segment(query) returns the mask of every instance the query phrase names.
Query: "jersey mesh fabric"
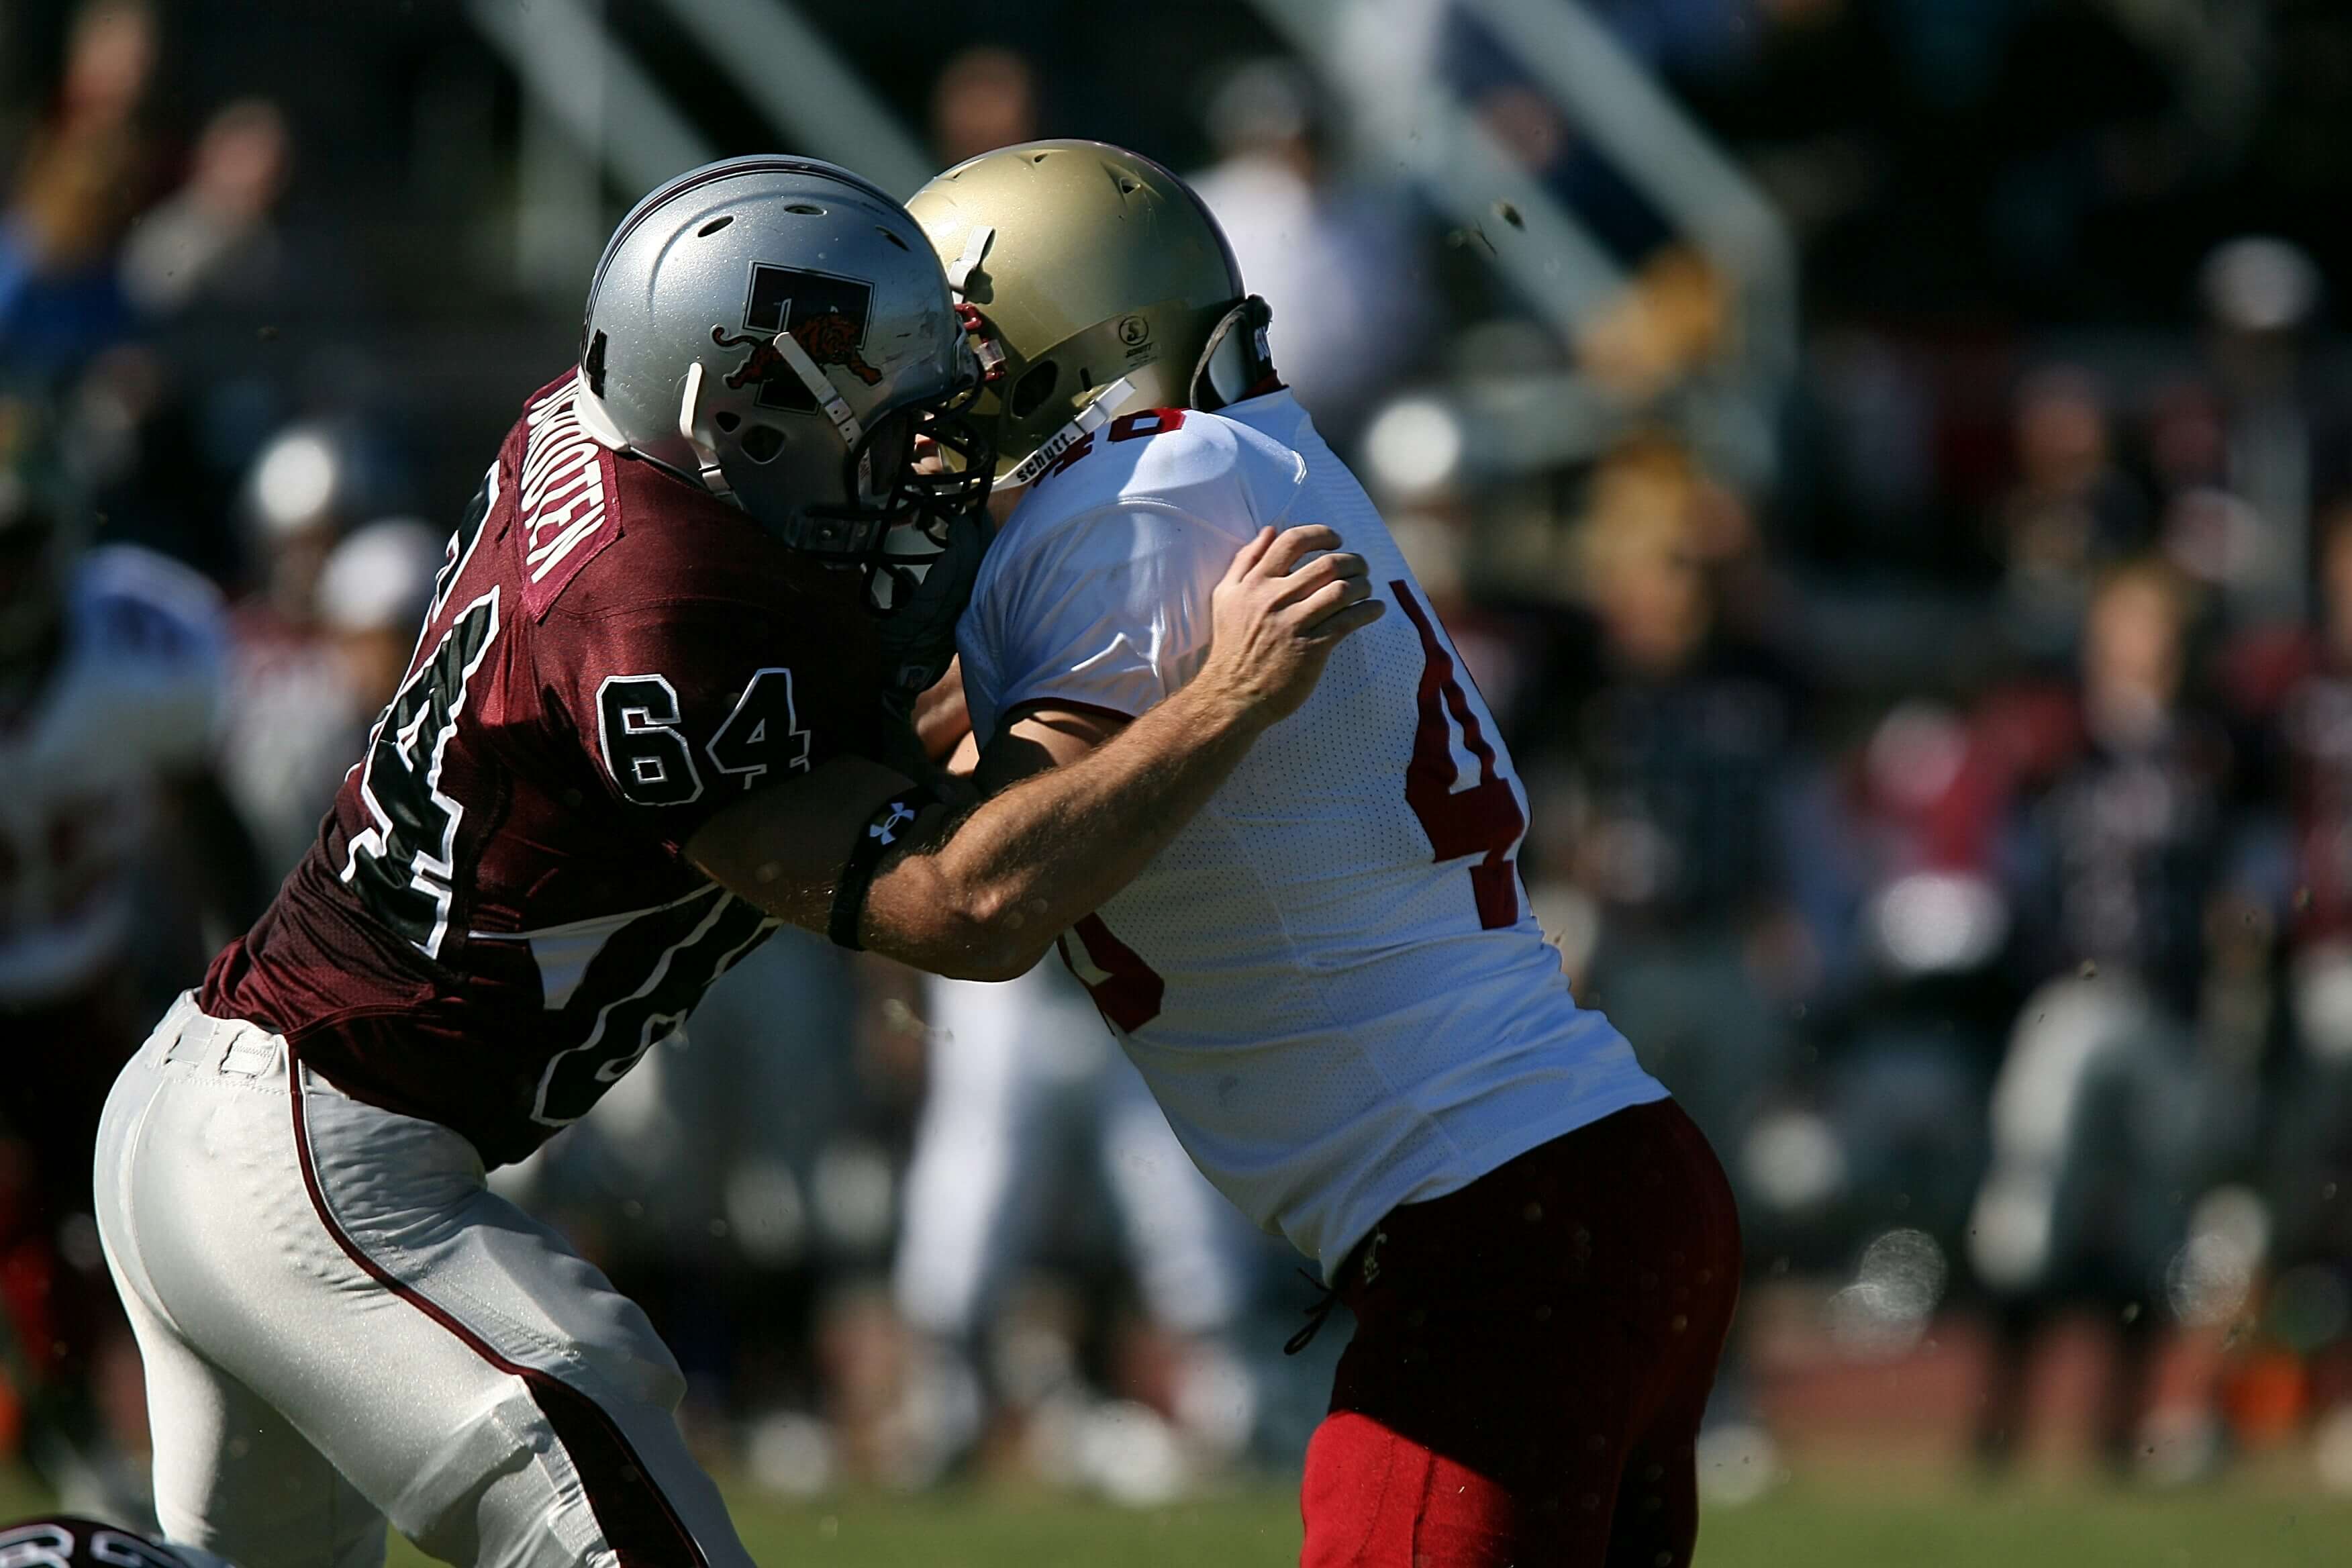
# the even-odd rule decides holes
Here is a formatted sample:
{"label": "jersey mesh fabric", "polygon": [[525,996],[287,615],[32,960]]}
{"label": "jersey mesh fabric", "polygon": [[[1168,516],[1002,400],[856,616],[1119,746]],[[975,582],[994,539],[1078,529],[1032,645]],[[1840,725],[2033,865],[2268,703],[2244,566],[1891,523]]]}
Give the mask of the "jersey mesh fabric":
{"label": "jersey mesh fabric", "polygon": [[697,826],[751,789],[879,742],[881,662],[856,580],[796,556],[741,513],[640,462],[614,458],[580,428],[568,377],[529,402],[455,539],[410,670],[310,850],[255,929],[216,958],[200,997],[208,1015],[253,1020],[288,1037],[307,1063],[359,1100],[455,1128],[493,1164],[516,1160],[579,1115],[689,1013],[708,985],[773,929],[761,911],[708,881],[683,853]]}
{"label": "jersey mesh fabric", "polygon": [[[1525,1151],[1626,1106],[1664,1097],[1605,1018],[1578,1007],[1507,865],[1518,825],[1469,856],[1438,858],[1423,809],[1444,814],[1478,785],[1507,789],[1519,826],[1527,805],[1494,727],[1373,505],[1286,393],[1233,408],[1130,426],[1034,488],[991,551],[959,637],[971,705],[983,739],[1010,710],[1049,699],[1134,713],[1183,684],[1206,647],[1208,596],[1237,546],[1261,526],[1326,522],[1367,560],[1391,613],[1337,648],[1319,688],[1298,711],[1269,730],[1209,804],[1141,876],[1063,942],[1198,1164],[1238,1206],[1331,1270],[1388,1208],[1455,1190]],[[1417,748],[1452,773],[1445,799],[1416,808],[1406,791]],[[1471,868],[1491,862],[1497,892],[1482,897]]]}

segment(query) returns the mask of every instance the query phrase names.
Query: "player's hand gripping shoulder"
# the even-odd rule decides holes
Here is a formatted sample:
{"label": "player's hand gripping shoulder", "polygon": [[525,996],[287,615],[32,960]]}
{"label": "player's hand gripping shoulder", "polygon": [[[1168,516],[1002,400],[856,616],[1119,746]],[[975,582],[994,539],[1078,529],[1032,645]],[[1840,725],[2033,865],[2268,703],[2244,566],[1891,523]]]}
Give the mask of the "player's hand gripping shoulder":
{"label": "player's hand gripping shoulder", "polygon": [[1023,780],[965,813],[952,813],[899,773],[864,759],[842,758],[752,796],[710,820],[688,845],[688,857],[714,879],[783,920],[942,975],[987,980],[1013,979],[1034,964],[1062,931],[1102,904],[1141,870],[1209,799],[1262,731],[1304,703],[1340,640],[1378,619],[1386,606],[1371,597],[1366,566],[1328,527],[1310,525],[1262,532],[1242,549],[1212,595],[1212,643],[1198,674],[1181,690],[1073,763]]}

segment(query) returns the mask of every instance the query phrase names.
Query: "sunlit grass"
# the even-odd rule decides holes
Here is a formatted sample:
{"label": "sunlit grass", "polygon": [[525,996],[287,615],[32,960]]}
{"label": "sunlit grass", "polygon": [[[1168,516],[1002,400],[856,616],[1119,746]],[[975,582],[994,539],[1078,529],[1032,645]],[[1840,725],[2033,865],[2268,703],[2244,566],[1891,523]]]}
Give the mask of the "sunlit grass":
{"label": "sunlit grass", "polygon": [[[1907,1474],[1887,1477],[1857,1471],[1803,1479],[1749,1507],[1710,1513],[1697,1560],[1702,1568],[2328,1568],[2352,1563],[2352,1500],[2246,1480],[2167,1494],[2032,1482],[1989,1490]],[[1300,1538],[1294,1494],[1271,1483],[1164,1509],[1130,1510],[1033,1491],[953,1491],[909,1500],[866,1493],[790,1506],[736,1492],[736,1520],[749,1548],[763,1564],[839,1564],[846,1568],[1048,1568],[1061,1564],[1145,1568],[1293,1563]],[[40,1500],[26,1484],[0,1476],[0,1516],[31,1510]],[[427,1561],[400,1542],[391,1561],[412,1566]]]}

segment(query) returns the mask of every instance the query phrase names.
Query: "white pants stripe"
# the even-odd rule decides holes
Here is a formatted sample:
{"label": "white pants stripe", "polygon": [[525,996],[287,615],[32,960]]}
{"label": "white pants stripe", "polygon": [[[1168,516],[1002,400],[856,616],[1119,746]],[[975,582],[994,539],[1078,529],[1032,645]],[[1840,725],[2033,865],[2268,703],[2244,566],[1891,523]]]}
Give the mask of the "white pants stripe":
{"label": "white pants stripe", "polygon": [[101,1236],[147,1364],[158,1512],[169,1537],[253,1568],[371,1568],[383,1560],[385,1519],[441,1560],[487,1568],[751,1568],[716,1491],[688,1454],[672,1416],[684,1382],[647,1321],[556,1234],[487,1191],[473,1147],[447,1129],[352,1101],[293,1058],[282,1040],[251,1025],[208,1019],[184,997],[119,1079],[101,1125],[97,1182]]}

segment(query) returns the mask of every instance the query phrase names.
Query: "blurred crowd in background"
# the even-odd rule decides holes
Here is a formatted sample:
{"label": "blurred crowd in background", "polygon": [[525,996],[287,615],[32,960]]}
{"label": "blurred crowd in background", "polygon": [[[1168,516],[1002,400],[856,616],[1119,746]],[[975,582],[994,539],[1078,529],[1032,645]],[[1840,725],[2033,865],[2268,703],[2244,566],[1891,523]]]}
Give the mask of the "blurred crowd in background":
{"label": "blurred crowd in background", "polygon": [[[1718,1496],[1760,1489],[1822,1433],[1903,1434],[1998,1468],[2058,1419],[2119,1475],[2180,1483],[2265,1455],[2352,1489],[2352,362],[2341,327],[2352,268],[2352,13],[2319,0],[1243,0],[1167,7],[799,6],[830,49],[766,68],[854,73],[940,163],[1042,134],[1126,142],[1194,178],[1274,313],[1277,363],[1380,500],[1505,729],[1537,809],[1520,867],[1573,979],[1707,1129],[1740,1191],[1754,1278],[1710,1441]],[[69,1167],[79,1103],[59,1059],[111,1067],[301,852],[403,666],[449,526],[524,395],[564,369],[595,249],[631,199],[608,147],[533,96],[591,61],[547,28],[590,16],[635,75],[600,77],[608,136],[629,93],[668,99],[716,153],[787,143],[681,26],[685,14],[774,14],[773,0],[375,4],[18,0],[0,14],[0,1447],[52,1468],[137,1427],[137,1397]],[[589,1119],[498,1181],[567,1229],[653,1316],[691,1374],[690,1429],[759,1483],[792,1492],[1016,1470],[1149,1501],[1240,1467],[1295,1462],[1345,1333],[1279,1353],[1311,1290],[1200,1183],[1081,992],[1056,973],[997,987],[932,984],[786,932],[746,963]],[[126,545],[176,562],[220,628],[191,692],[211,742],[140,800],[91,795],[34,745],[58,653],[50,605]],[[1679,169],[1721,167],[1787,252],[1751,276],[1676,193]],[[1683,143],[1591,131],[1606,92],[1667,105],[1713,163],[1647,168]],[[69,497],[55,530],[19,527],[37,492]]]}

